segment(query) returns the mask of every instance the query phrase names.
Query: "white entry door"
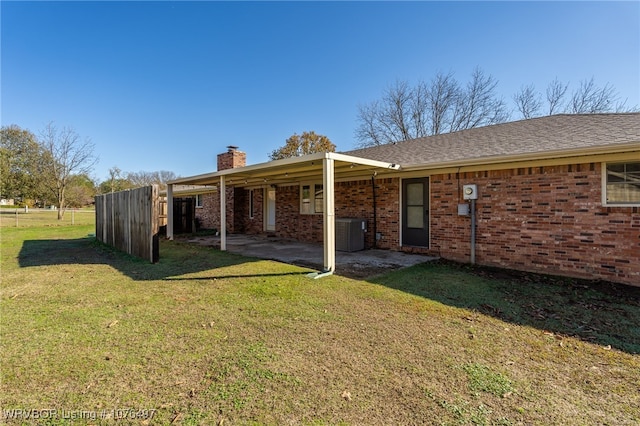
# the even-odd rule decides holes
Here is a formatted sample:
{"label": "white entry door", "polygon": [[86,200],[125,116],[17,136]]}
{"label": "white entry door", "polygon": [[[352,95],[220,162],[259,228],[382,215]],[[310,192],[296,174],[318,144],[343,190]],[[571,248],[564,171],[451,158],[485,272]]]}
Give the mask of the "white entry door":
{"label": "white entry door", "polygon": [[276,192],[275,188],[270,187],[265,190],[267,194],[267,201],[265,205],[266,210],[265,215],[266,219],[265,226],[265,231],[275,231],[276,227]]}

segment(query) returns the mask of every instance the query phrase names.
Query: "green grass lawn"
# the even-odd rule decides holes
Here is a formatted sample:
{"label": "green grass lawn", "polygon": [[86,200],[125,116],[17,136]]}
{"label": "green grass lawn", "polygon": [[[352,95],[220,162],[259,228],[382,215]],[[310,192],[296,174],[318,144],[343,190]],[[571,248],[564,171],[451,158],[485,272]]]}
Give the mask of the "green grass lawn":
{"label": "green grass lawn", "polygon": [[[124,418],[123,424],[309,424],[476,424],[480,425],[553,424],[638,424],[640,417],[640,299],[631,292],[596,289],[571,280],[504,273],[444,263],[424,264],[363,281],[336,276],[313,280],[306,277],[307,269],[275,262],[253,259],[177,242],[162,241],[160,262],[152,264],[123,255],[94,241],[92,221],[16,227],[2,219],[0,318],[0,403],[4,423],[21,424],[4,418],[8,409],[56,409],[58,414],[40,424],[114,424],[114,417]],[[94,414],[111,416],[107,419],[75,418]]]}

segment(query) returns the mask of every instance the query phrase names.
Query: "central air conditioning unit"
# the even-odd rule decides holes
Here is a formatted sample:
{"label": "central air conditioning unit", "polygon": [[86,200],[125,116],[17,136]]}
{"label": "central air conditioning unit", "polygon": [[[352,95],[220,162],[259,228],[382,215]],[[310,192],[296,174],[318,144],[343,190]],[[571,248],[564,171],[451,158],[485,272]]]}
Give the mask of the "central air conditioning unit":
{"label": "central air conditioning unit", "polygon": [[335,236],[336,250],[350,252],[364,250],[365,246],[366,219],[348,218],[335,218]]}

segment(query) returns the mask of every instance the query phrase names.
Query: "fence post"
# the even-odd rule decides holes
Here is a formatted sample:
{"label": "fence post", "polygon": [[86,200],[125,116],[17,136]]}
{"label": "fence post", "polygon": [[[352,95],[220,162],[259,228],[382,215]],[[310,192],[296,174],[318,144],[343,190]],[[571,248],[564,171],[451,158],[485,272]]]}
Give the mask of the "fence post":
{"label": "fence post", "polygon": [[102,231],[103,237],[102,241],[107,243],[107,227],[108,229],[107,220],[107,211],[106,207],[107,201],[107,195],[103,195],[102,198],[102,208],[103,214],[102,218],[103,222]]}
{"label": "fence post", "polygon": [[[127,251],[129,254],[133,254],[133,244],[132,240],[133,236],[132,229],[132,208],[131,203],[132,205],[133,191],[128,189],[127,196],[127,220],[125,224],[125,227],[127,235]],[[138,195],[141,189],[140,188],[136,193]]]}

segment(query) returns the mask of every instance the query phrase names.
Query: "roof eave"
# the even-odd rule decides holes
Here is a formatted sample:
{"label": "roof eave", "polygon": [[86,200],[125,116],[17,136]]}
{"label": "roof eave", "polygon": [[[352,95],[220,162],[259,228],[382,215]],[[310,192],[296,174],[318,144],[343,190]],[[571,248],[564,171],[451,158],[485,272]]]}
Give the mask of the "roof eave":
{"label": "roof eave", "polygon": [[298,157],[294,157],[251,165],[242,167],[227,169],[215,172],[177,179],[167,182],[172,185],[181,184],[200,184],[211,183],[223,176],[246,175],[257,172],[267,172],[271,170],[285,169],[289,166],[297,166],[309,164],[302,169],[310,171],[321,167],[321,160],[328,159],[340,162],[380,169],[399,170],[400,164],[369,159],[331,152],[326,153],[316,153]]}
{"label": "roof eave", "polygon": [[592,147],[568,150],[545,151],[541,152],[519,154],[515,155],[499,155],[480,157],[462,160],[455,160],[431,163],[420,163],[403,165],[402,169],[408,171],[446,168],[508,163],[524,162],[528,161],[545,160],[552,158],[564,158],[579,157],[640,151],[640,142],[634,142],[622,144]]}

